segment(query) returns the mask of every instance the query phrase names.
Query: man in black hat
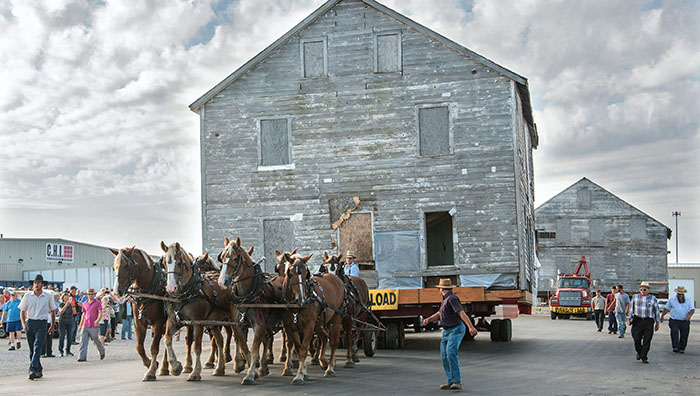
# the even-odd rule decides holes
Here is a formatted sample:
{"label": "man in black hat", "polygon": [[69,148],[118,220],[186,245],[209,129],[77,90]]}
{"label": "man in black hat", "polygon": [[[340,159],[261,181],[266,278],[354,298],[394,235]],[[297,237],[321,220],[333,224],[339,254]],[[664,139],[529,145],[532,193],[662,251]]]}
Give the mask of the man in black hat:
{"label": "man in black hat", "polygon": [[[40,358],[47,333],[52,333],[55,326],[55,314],[56,306],[51,295],[42,290],[49,283],[44,280],[41,274],[38,274],[33,281],[33,290],[25,294],[20,304],[22,326],[25,331],[30,351],[29,379],[34,380],[43,376]],[[50,316],[51,324],[47,332],[47,318]]]}

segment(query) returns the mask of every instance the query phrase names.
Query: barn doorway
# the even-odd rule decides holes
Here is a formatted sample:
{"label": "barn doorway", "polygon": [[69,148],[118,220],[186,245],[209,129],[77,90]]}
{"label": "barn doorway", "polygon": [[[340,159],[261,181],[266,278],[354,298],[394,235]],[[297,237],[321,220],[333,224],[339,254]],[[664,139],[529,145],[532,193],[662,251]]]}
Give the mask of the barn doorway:
{"label": "barn doorway", "polygon": [[452,216],[447,212],[433,212],[431,213],[425,213],[427,262],[428,267],[441,266],[454,266],[453,231]]}

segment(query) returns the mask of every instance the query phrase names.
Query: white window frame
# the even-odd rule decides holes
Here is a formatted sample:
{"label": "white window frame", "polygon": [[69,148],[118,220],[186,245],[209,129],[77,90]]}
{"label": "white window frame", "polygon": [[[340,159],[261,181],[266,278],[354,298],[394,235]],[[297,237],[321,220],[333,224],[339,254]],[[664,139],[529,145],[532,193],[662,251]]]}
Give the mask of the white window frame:
{"label": "white window frame", "polygon": [[[416,147],[416,156],[425,158],[441,156],[454,155],[454,125],[453,118],[456,112],[456,105],[451,102],[441,102],[439,103],[429,103],[416,105],[415,110],[415,117],[416,139],[417,144]],[[437,154],[421,154],[420,109],[438,108],[440,107],[447,107],[448,111],[448,128],[449,150],[447,153]]]}
{"label": "white window frame", "polygon": [[307,79],[318,78],[320,77],[305,77],[305,60],[304,47],[305,43],[313,42],[317,42],[321,41],[323,44],[323,55],[324,69],[323,78],[328,77],[328,46],[327,37],[319,37],[315,38],[306,38],[300,39],[300,49],[301,71],[301,77]]}
{"label": "white window frame", "polygon": [[[373,69],[374,73],[399,73],[403,74],[403,67],[402,44],[402,30],[388,30],[386,31],[379,31],[373,32],[373,42],[374,64]],[[398,35],[398,55],[399,71],[378,71],[378,36],[384,36],[386,35]]]}
{"label": "white window frame", "polygon": [[[270,117],[260,117],[255,119],[257,130],[258,149],[257,170],[262,171],[291,170],[295,169],[295,164],[292,155],[292,135],[291,130],[292,116],[272,116]],[[290,163],[288,164],[272,165],[262,166],[262,133],[261,122],[269,120],[279,120],[282,119],[287,120],[288,148],[288,155]]]}

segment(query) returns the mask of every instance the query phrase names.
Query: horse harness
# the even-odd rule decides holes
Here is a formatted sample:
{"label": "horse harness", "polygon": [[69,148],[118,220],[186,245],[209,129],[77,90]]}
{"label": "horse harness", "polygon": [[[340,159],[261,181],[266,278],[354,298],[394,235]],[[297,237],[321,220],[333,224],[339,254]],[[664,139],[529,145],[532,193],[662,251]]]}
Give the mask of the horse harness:
{"label": "horse harness", "polygon": [[[227,286],[231,285],[231,298],[234,305],[240,304],[261,303],[265,298],[265,285],[272,285],[272,280],[267,278],[262,270],[260,264],[266,259],[263,257],[257,262],[250,265],[243,262],[242,248],[238,247],[238,254],[232,265],[233,271],[233,275],[224,274],[224,285]],[[242,281],[253,279],[252,287],[244,294],[239,290]],[[249,268],[253,268],[254,272],[252,275],[237,279],[244,264]],[[241,316],[239,320],[241,324],[247,323],[246,316],[248,312],[249,308],[238,308]],[[257,320],[263,327],[265,319],[260,310],[256,309],[258,316]],[[218,257],[218,261],[224,264],[223,259],[223,250]],[[228,266],[230,263],[224,263]]]}
{"label": "horse harness", "polygon": [[[176,283],[179,291],[170,295],[180,301],[176,303],[172,302],[166,302],[168,308],[172,309],[177,322],[181,322],[180,313],[185,307],[193,302],[200,297],[205,299],[208,304],[208,309],[205,317],[208,317],[216,306],[217,293],[211,281],[208,277],[202,277],[198,267],[198,261],[196,260],[191,264],[192,275],[186,284],[182,285],[181,281],[184,270],[176,271],[168,271],[168,274],[172,273],[177,276]],[[208,282],[213,295],[213,299],[206,294],[202,289],[203,282]],[[178,253],[178,262],[182,268],[186,264],[180,261],[182,252]],[[164,261],[164,257],[162,257],[160,262]],[[175,270],[179,265],[174,265]]]}
{"label": "horse harness", "polygon": [[[162,259],[157,263],[153,263],[152,269],[151,267],[147,271],[154,270],[154,274],[150,286],[146,289],[134,287],[134,283],[136,280],[136,276],[134,272],[138,265],[133,257],[124,254],[123,257],[125,257],[127,261],[127,272],[129,276],[127,286],[124,290],[119,286],[118,292],[122,294],[127,294],[130,292],[160,296],[165,296],[165,285],[166,277],[161,265]],[[137,319],[143,320],[143,312],[147,309],[148,305],[157,300],[146,297],[135,296],[133,298],[139,307]]]}

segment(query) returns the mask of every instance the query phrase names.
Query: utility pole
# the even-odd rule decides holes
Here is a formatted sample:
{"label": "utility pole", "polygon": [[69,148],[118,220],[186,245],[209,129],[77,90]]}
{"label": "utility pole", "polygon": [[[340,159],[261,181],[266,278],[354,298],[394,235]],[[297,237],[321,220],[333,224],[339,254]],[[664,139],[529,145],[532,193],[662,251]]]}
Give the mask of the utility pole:
{"label": "utility pole", "polygon": [[676,263],[677,265],[679,261],[678,260],[678,217],[681,216],[681,212],[679,211],[674,211],[672,214],[675,218],[676,231],[675,235],[676,243]]}

